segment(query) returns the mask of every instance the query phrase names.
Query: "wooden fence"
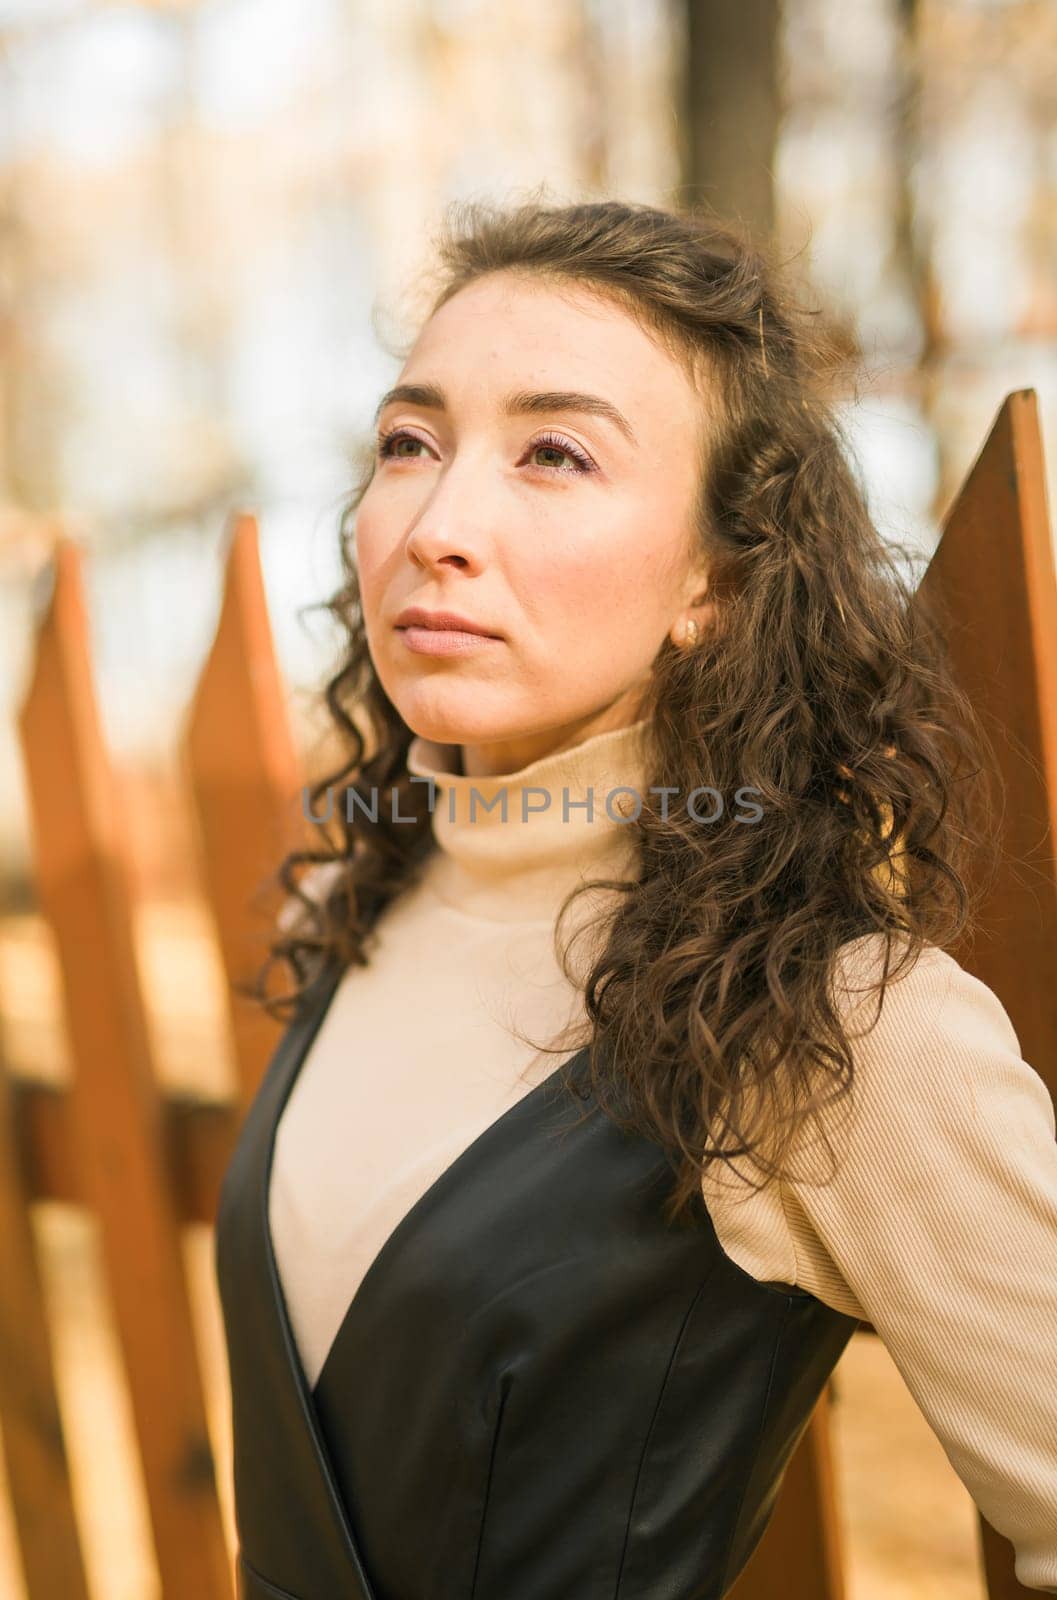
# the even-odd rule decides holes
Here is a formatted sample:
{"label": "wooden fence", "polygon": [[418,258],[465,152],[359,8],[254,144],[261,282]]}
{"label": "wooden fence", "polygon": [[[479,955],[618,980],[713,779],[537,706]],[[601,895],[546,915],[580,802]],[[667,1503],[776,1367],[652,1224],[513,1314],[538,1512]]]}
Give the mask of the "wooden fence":
{"label": "wooden fence", "polygon": [[[124,834],[95,698],[79,553],[61,534],[56,541],[50,599],[39,622],[33,671],[20,719],[41,908],[57,945],[72,1070],[68,1087],[13,1074],[0,1056],[0,1425],[14,1526],[29,1600],[89,1600],[87,1569],[75,1508],[30,1207],[54,1198],[89,1208],[99,1226],[105,1275],[130,1403],[160,1585],[165,1600],[232,1600],[234,1580],[216,1485],[231,1464],[214,1460],[181,1250],[182,1225],[211,1221],[236,1130],[278,1038],[278,1026],[234,993],[263,955],[261,886],[300,834],[301,774],[270,631],[253,517],[242,515],[233,523],[221,616],[181,745],[202,870],[226,977],[239,1087],[230,1103],[165,1094],[154,1069],[133,943],[133,908]],[[1057,1096],[1057,989],[1051,969],[1057,946],[1057,883],[1053,853],[1057,796],[1057,599],[1035,395],[1026,389],[1009,395],[951,512],[923,583],[949,610],[955,666],[995,739],[1012,804],[1006,821],[1011,869],[1001,873],[984,913],[986,936],[972,952],[954,952],[1003,999],[1027,1058]],[[736,1600],[842,1600],[845,1589],[827,1394],[822,1397],[787,1472],[769,1529],[733,1592]],[[1011,1546],[980,1520],[980,1555],[990,1600],[1031,1594],[1014,1580]]]}

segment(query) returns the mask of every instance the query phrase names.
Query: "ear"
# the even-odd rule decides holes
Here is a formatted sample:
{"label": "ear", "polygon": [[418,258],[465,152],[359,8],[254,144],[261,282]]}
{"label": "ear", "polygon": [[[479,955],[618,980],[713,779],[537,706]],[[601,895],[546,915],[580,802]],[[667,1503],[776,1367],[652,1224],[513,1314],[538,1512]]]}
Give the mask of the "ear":
{"label": "ear", "polygon": [[698,566],[689,573],[683,587],[683,605],[688,615],[695,617],[702,631],[713,623],[715,608],[715,599],[711,591],[708,571]]}

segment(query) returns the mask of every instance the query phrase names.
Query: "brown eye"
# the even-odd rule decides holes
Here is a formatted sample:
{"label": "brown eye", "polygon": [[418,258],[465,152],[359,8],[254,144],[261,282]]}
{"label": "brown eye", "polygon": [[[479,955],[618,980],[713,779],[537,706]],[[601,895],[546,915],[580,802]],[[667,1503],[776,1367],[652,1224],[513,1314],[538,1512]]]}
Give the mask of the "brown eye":
{"label": "brown eye", "polygon": [[378,456],[383,459],[417,459],[412,455],[397,455],[395,445],[406,442],[422,446],[424,442],[416,436],[402,429],[397,429],[380,437],[378,444]]}
{"label": "brown eye", "polygon": [[531,447],[532,455],[544,449],[563,456],[575,463],[575,467],[553,467],[547,469],[559,472],[586,472],[595,470],[593,464],[587,456],[569,440],[559,435],[546,435],[536,440]]}

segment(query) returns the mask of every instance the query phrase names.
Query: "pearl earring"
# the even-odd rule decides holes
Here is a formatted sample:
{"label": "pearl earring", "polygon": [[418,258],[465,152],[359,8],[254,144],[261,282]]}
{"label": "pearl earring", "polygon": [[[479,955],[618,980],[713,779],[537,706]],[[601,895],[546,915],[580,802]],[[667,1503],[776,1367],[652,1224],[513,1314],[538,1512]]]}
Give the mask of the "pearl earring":
{"label": "pearl earring", "polygon": [[682,645],[692,645],[697,642],[699,627],[697,620],[690,617],[677,626],[677,636],[673,642]]}

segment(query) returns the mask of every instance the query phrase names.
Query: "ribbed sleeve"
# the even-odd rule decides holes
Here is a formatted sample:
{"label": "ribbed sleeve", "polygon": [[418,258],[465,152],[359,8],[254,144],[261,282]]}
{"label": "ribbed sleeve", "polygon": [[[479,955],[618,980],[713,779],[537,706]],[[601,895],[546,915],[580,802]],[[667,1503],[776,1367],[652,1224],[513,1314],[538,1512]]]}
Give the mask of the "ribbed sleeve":
{"label": "ribbed sleeve", "polygon": [[1028,1588],[1057,1593],[1057,1147],[1053,1101],[1040,1075],[1023,1060],[1011,1021],[995,994],[946,953],[933,948],[887,992],[879,1022],[855,1044],[854,1107],[833,1142],[834,1168],[823,1180],[794,1171],[780,1190],[797,1282],[830,1304],[855,1312],[872,1322],[958,1475],[989,1522],[1015,1546],[1017,1579]]}

